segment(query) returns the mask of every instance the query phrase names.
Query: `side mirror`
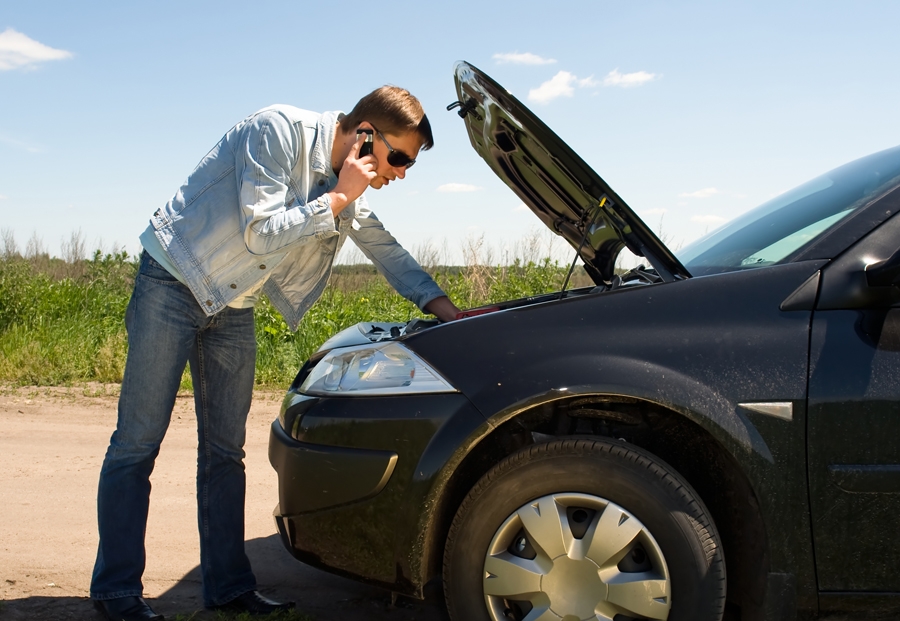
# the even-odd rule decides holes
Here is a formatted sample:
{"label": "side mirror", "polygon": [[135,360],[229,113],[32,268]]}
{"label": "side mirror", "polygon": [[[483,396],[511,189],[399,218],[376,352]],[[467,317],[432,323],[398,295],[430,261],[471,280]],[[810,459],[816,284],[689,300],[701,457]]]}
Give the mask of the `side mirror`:
{"label": "side mirror", "polygon": [[867,283],[870,287],[883,287],[896,286],[900,285],[900,249],[889,258],[889,259],[866,266],[865,272]]}

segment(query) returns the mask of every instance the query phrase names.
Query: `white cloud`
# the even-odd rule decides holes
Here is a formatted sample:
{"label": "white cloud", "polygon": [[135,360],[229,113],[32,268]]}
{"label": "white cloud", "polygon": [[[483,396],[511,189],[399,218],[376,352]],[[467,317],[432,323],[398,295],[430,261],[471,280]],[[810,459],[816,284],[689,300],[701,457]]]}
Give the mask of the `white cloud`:
{"label": "white cloud", "polygon": [[559,97],[572,97],[574,94],[574,89],[572,85],[577,79],[574,75],[566,71],[560,71],[555,76],[538,87],[529,91],[528,100],[540,103],[547,103]]}
{"label": "white cloud", "polygon": [[52,48],[32,39],[26,35],[18,32],[12,28],[8,28],[0,34],[0,71],[35,68],[38,64],[48,61],[72,58],[72,53],[68,51]]}
{"label": "white cloud", "polygon": [[6,200],[8,197],[4,195],[0,195],[0,200]]}
{"label": "white cloud", "polygon": [[655,208],[653,209],[647,210],[642,212],[643,214],[650,215],[662,215],[667,214],[668,210],[664,208]]}
{"label": "white cloud", "polygon": [[515,64],[538,65],[544,65],[556,63],[556,59],[547,59],[531,53],[494,53],[493,58],[499,64]]}
{"label": "white cloud", "polygon": [[687,192],[677,195],[682,198],[707,198],[720,193],[715,187],[710,187],[692,192]]}
{"label": "white cloud", "polygon": [[727,221],[727,218],[722,217],[714,215],[699,215],[691,217],[691,221],[696,223],[707,224],[716,224],[721,223]]}
{"label": "white cloud", "polygon": [[24,150],[30,153],[39,153],[44,150],[40,147],[32,144],[8,137],[4,135],[0,134],[0,144],[5,144],[20,149]]}
{"label": "white cloud", "polygon": [[572,97],[576,86],[582,88],[599,86],[601,83],[592,76],[585,78],[579,78],[570,72],[562,70],[558,72],[555,76],[538,87],[530,90],[528,94],[528,100],[535,102],[545,104],[559,97]]}
{"label": "white cloud", "polygon": [[458,183],[448,183],[442,185],[437,188],[438,193],[439,192],[449,193],[474,192],[483,188],[474,185]]}
{"label": "white cloud", "polygon": [[529,212],[531,211],[529,207],[523,203],[519,203],[519,205],[514,208],[513,211],[516,212]]}
{"label": "white cloud", "polygon": [[650,81],[657,79],[659,75],[641,71],[624,74],[620,73],[618,69],[614,69],[603,79],[603,87],[616,86],[624,88],[635,87],[640,86]]}

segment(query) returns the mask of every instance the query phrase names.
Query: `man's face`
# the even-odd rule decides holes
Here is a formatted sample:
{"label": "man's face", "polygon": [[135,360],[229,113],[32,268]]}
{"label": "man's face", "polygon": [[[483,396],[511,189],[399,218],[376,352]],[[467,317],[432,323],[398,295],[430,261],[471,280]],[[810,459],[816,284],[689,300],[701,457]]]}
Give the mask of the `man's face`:
{"label": "man's face", "polygon": [[396,179],[403,179],[407,171],[406,166],[394,167],[388,161],[388,155],[390,151],[385,141],[386,140],[395,151],[401,152],[411,158],[416,158],[423,144],[422,140],[418,133],[412,132],[398,135],[385,133],[383,138],[376,132],[374,137],[373,154],[377,160],[375,171],[378,175],[368,184],[374,189],[380,189]]}

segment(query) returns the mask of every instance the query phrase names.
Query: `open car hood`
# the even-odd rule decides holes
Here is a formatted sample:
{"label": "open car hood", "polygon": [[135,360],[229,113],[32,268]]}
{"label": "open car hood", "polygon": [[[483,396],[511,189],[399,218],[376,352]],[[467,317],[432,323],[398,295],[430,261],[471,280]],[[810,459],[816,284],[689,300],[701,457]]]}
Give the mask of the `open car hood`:
{"label": "open car hood", "polygon": [[617,256],[625,246],[635,255],[645,257],[664,282],[690,277],[689,273],[674,255],[617,194],[561,139],[513,95],[480,70],[465,62],[458,62],[455,67],[455,80],[458,100],[447,109],[459,108],[458,114],[464,119],[472,146],[491,168],[522,200],[544,224],[562,236],[579,252],[592,279],[598,284],[612,280]]}

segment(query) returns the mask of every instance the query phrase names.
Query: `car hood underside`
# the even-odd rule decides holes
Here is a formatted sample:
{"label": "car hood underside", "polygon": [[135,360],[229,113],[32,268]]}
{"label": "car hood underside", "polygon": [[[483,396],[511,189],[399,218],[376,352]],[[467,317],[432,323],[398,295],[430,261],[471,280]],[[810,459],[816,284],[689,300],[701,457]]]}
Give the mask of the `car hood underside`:
{"label": "car hood underside", "polygon": [[472,146],[494,171],[550,229],[561,235],[579,252],[592,279],[598,284],[612,280],[617,256],[625,246],[634,254],[645,258],[665,282],[691,276],[674,255],[608,185],[576,153],[525,106],[488,76],[468,63],[458,62],[455,68],[455,82],[459,100],[447,108],[459,108],[458,114],[464,119]]}

